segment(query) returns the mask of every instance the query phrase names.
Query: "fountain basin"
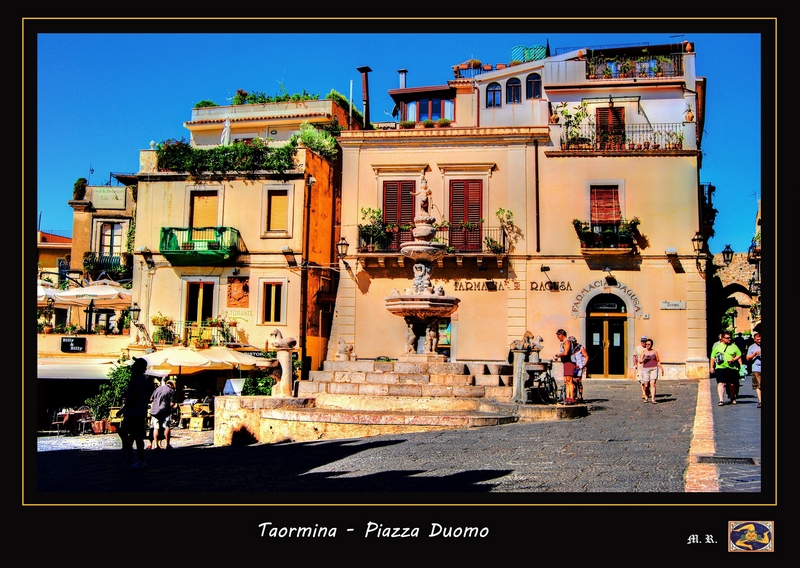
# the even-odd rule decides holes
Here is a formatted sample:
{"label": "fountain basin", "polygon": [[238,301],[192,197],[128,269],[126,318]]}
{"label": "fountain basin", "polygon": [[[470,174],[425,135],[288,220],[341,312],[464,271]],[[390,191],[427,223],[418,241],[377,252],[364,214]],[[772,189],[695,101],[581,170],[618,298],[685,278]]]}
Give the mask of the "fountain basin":
{"label": "fountain basin", "polygon": [[415,240],[402,244],[400,248],[402,255],[413,260],[415,263],[424,262],[433,262],[446,255],[446,245],[443,243],[434,243],[426,241]]}
{"label": "fountain basin", "polygon": [[385,298],[385,304],[388,311],[393,314],[404,317],[408,316],[420,319],[448,317],[457,310],[460,299],[455,297],[431,294],[424,294],[420,295],[393,295]]}

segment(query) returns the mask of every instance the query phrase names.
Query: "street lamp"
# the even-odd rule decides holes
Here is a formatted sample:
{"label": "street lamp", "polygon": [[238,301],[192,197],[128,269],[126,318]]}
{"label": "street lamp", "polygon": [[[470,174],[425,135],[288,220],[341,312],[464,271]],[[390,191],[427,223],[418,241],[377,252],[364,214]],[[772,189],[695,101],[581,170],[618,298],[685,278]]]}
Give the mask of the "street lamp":
{"label": "street lamp", "polygon": [[729,244],[726,245],[722,252],[722,255],[725,266],[729,266],[733,259],[734,252],[731,248]]}
{"label": "street lamp", "polygon": [[130,307],[129,311],[131,319],[134,322],[138,322],[138,318],[140,314],[141,310],[141,309],[135,301],[131,307]]}
{"label": "street lamp", "polygon": [[693,249],[696,255],[699,256],[703,249],[703,245],[704,239],[699,231],[694,234],[691,240],[692,241]]}
{"label": "street lamp", "polygon": [[344,265],[346,269],[350,269],[349,265],[345,259],[349,248],[349,244],[344,236],[342,236],[336,245],[337,251],[338,256]]}

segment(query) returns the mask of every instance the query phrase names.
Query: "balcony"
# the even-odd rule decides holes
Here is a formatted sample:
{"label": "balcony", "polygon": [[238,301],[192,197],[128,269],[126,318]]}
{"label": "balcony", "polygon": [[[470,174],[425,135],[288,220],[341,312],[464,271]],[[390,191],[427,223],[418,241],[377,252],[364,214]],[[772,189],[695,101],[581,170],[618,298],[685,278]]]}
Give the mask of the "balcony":
{"label": "balcony", "polygon": [[601,224],[578,220],[572,221],[580,242],[581,252],[584,256],[596,256],[630,254],[635,250],[635,236],[638,232],[639,219],[635,218],[629,221],[621,220],[612,224]]}
{"label": "balcony", "polygon": [[761,260],[761,247],[760,238],[758,239],[753,239],[748,249],[748,254],[747,258],[749,264],[759,264]]}
{"label": "balcony", "polygon": [[206,348],[212,346],[224,345],[236,341],[236,326],[234,322],[218,325],[199,325],[195,322],[189,321],[174,321],[168,325],[161,326],[157,325],[152,325],[152,344],[164,346],[180,344],[192,347]]}
{"label": "balcony", "polygon": [[[475,256],[481,265],[484,256],[493,256],[497,258],[498,266],[502,266],[502,260],[508,252],[508,247],[505,233],[501,227],[487,227],[477,224],[471,227],[460,227],[455,225],[448,227],[439,227],[431,242],[446,244],[446,256],[454,256],[460,266],[465,256]],[[397,256],[398,260],[402,261],[401,244],[415,240],[410,229],[385,229],[381,232],[373,231],[366,228],[359,230],[359,241],[358,252],[377,257],[380,265],[384,266],[384,257],[391,256]],[[439,265],[443,264],[440,258]]]}
{"label": "balcony", "polygon": [[94,277],[104,272],[108,275],[113,275],[116,279],[131,278],[131,259],[130,253],[111,254],[105,254],[88,251],[83,256],[83,270]]}
{"label": "balcony", "polygon": [[239,231],[230,227],[208,227],[190,228],[162,227],[161,232],[159,251],[173,266],[204,266],[227,265],[234,261],[239,252]]}
{"label": "balcony", "polygon": [[560,141],[562,150],[576,151],[611,152],[642,152],[649,153],[682,150],[685,136],[683,123],[644,123],[640,124],[628,124],[618,130],[603,130],[592,124],[587,124],[572,128],[563,128]]}
{"label": "balcony", "polygon": [[619,56],[612,59],[602,57],[589,59],[587,67],[587,79],[592,80],[623,80],[635,78],[640,79],[669,79],[677,77],[683,77],[683,55],[669,55],[629,57]]}

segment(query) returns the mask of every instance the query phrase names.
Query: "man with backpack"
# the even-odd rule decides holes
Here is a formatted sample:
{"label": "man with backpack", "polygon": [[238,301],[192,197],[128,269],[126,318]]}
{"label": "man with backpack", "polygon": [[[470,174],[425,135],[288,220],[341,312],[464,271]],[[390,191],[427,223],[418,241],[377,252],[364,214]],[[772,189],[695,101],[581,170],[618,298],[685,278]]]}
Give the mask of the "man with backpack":
{"label": "man with backpack", "polygon": [[568,339],[572,345],[570,361],[576,365],[573,371],[573,378],[574,388],[576,392],[576,402],[583,403],[583,389],[582,380],[585,368],[588,361],[588,354],[585,347],[577,341],[574,336],[569,336]]}

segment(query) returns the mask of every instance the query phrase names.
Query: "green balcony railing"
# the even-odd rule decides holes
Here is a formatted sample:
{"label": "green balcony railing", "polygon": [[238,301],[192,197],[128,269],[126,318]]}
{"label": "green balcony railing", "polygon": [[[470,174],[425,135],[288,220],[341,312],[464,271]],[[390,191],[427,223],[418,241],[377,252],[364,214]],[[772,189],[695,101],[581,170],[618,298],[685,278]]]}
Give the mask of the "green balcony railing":
{"label": "green balcony railing", "polygon": [[239,251],[240,234],[238,230],[230,227],[162,227],[160,240],[159,251],[173,266],[200,266],[223,265],[234,261]]}

